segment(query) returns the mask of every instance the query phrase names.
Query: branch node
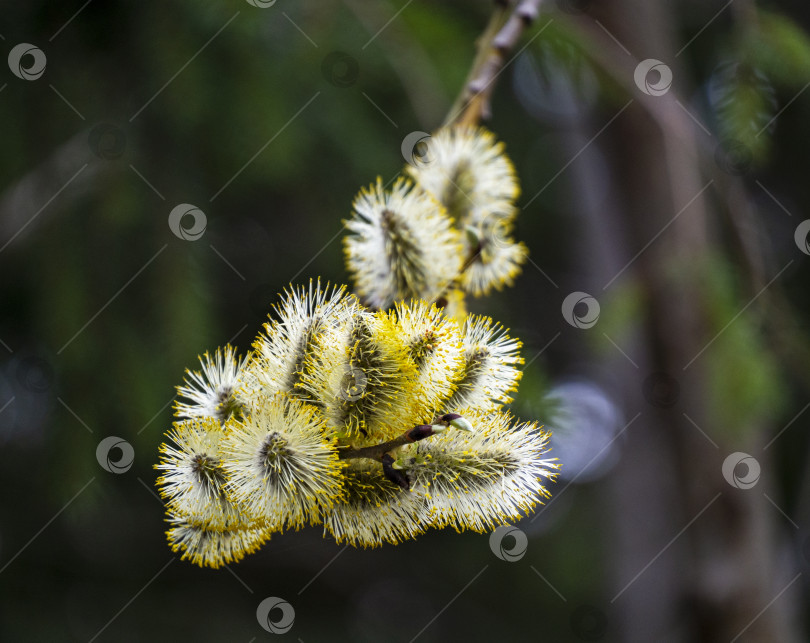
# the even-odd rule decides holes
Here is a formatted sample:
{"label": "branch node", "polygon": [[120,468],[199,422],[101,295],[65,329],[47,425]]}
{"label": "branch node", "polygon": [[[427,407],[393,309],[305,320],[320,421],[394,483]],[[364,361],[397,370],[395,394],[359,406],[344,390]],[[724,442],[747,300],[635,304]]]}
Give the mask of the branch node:
{"label": "branch node", "polygon": [[404,490],[410,490],[410,482],[407,476],[404,472],[399,470],[394,467],[394,458],[389,454],[387,453],[383,455],[381,460],[384,474],[388,480],[396,484]]}

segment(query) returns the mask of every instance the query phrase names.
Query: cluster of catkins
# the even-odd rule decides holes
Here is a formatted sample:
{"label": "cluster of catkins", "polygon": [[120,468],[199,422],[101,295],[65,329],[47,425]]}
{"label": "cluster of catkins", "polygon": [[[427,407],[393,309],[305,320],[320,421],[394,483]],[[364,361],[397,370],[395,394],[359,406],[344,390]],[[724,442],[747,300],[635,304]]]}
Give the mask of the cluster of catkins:
{"label": "cluster of catkins", "polygon": [[[170,545],[200,566],[220,567],[258,549],[274,532],[319,524],[338,541],[362,547],[411,539],[431,527],[483,531],[520,518],[548,494],[542,481],[556,476],[557,460],[543,458],[550,435],[532,422],[519,422],[505,409],[520,378],[520,343],[490,318],[447,311],[452,291],[476,293],[509,281],[516,270],[523,247],[508,241],[517,189],[511,166],[486,132],[449,130],[430,138],[427,163],[410,169],[418,185],[399,180],[388,193],[379,183],[358,197],[345,248],[362,303],[344,287],[322,288],[319,282],[286,291],[246,357],[240,359],[230,345],[200,358],[203,371],[188,371],[175,408],[178,418],[161,448],[158,486],[167,506]],[[461,163],[445,178],[434,173],[448,171],[447,159],[461,150],[471,154],[470,164]],[[491,164],[490,173],[474,169],[473,161]],[[471,229],[460,235],[458,225]]]}
{"label": "cluster of catkins", "polygon": [[519,185],[511,162],[491,133],[480,128],[454,127],[445,128],[418,144],[405,170],[409,178],[398,178],[390,190],[384,189],[381,180],[361,192],[355,199],[353,217],[345,223],[351,233],[344,241],[347,264],[359,296],[373,308],[388,308],[398,301],[417,299],[442,302],[449,316],[461,318],[465,312],[463,301],[465,293],[478,296],[512,283],[529,253],[524,244],[515,242],[511,237],[517,210],[514,203],[519,194]]}

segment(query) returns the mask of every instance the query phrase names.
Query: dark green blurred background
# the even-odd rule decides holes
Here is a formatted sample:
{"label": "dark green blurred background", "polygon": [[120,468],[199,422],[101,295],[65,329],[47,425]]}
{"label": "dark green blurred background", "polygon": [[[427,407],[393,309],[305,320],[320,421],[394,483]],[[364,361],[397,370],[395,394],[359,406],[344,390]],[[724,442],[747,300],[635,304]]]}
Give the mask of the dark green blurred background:
{"label": "dark green blurred background", "polygon": [[[290,602],[296,614],[288,641],[732,641],[800,641],[809,635],[803,611],[810,587],[810,477],[808,473],[810,258],[793,234],[807,216],[810,125],[810,13],[801,2],[601,0],[548,2],[499,77],[489,125],[505,143],[524,187],[516,236],[530,247],[531,259],[514,288],[468,303],[472,311],[493,315],[523,340],[527,366],[514,410],[556,430],[554,446],[565,467],[547,510],[519,524],[529,544],[514,562],[499,559],[487,535],[432,532],[413,542],[366,552],[337,545],[315,528],[274,537],[259,553],[226,570],[202,570],[175,559],[165,543],[162,503],[154,493],[156,451],[170,422],[174,387],[200,354],[228,341],[246,350],[281,288],[314,277],[345,283],[340,237],[355,193],[380,175],[387,182],[403,168],[402,140],[410,133],[438,128],[463,82],[491,7],[488,2],[190,2],[50,2],[0,3],[0,49],[6,58],[18,43],[31,43],[48,57],[43,76],[27,81],[3,63],[0,85],[0,641],[247,641],[273,639],[256,621],[258,603],[272,595]],[[593,328],[576,328],[561,315],[562,301],[574,290],[595,296],[602,313]],[[97,444],[116,435],[134,447],[134,465],[120,475],[105,471],[96,459]],[[180,239],[168,226],[169,211],[185,202],[203,211],[208,227],[196,242]],[[636,64],[653,57],[673,70],[672,88],[652,97],[633,81]],[[744,465],[734,473],[757,484],[742,490],[723,477],[722,464],[735,451],[751,456],[761,468],[760,479]]]}

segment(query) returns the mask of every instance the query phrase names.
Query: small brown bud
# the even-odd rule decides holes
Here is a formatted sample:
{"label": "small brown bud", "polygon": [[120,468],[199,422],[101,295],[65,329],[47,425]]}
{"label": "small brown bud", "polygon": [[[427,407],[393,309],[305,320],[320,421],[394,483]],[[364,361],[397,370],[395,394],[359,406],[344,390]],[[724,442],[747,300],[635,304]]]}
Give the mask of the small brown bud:
{"label": "small brown bud", "polygon": [[396,484],[404,490],[409,490],[410,486],[410,482],[406,474],[403,472],[394,468],[394,458],[389,454],[384,454],[381,460],[384,474],[388,480]]}

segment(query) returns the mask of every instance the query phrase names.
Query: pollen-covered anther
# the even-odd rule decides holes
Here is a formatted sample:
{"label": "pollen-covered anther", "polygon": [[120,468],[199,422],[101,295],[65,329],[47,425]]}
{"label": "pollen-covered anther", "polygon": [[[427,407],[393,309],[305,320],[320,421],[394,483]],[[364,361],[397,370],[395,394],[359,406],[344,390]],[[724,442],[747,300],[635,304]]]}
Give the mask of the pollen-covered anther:
{"label": "pollen-covered anther", "polygon": [[192,459],[191,468],[197,475],[201,484],[207,485],[215,489],[224,482],[224,477],[221,470],[221,462],[219,458],[212,457],[207,454],[197,454]]}
{"label": "pollen-covered anther", "polygon": [[424,512],[425,500],[422,492],[411,484],[411,490],[407,492],[388,478],[376,460],[352,460],[351,466],[344,471],[344,497],[329,513],[324,519],[325,528],[340,542],[346,542],[354,546],[374,547],[387,543],[395,544],[405,540],[414,538],[425,530],[432,522]]}
{"label": "pollen-covered anther", "polygon": [[[440,307],[418,302],[400,303],[390,315],[403,338],[417,369],[415,398],[424,408],[432,410],[436,408],[454,392],[453,380],[458,376],[463,364],[463,348],[461,330],[455,321],[444,316]],[[430,416],[420,418],[421,423],[429,420]]]}
{"label": "pollen-covered anther", "polygon": [[170,512],[168,520],[170,527],[166,534],[171,548],[175,553],[182,553],[181,560],[189,560],[198,566],[216,568],[239,561],[247,555],[256,552],[269,538],[269,533],[262,526],[237,526],[220,530],[216,530],[205,526],[195,517],[179,516]]}

